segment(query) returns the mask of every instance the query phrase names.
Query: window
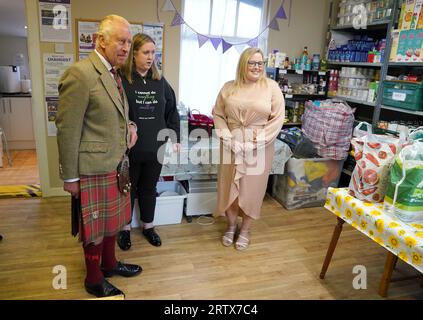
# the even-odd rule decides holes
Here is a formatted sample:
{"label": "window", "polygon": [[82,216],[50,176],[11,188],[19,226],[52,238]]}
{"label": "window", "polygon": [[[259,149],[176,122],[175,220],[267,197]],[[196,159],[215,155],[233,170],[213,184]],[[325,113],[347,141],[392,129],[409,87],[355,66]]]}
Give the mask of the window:
{"label": "window", "polygon": [[[232,44],[245,43],[237,46],[241,52],[248,47],[247,42],[259,35],[266,26],[265,19],[267,8],[267,0],[183,0],[184,12],[183,16],[186,24],[182,25],[181,35],[182,39],[181,44],[180,79],[179,90],[179,100],[191,109],[196,109],[205,114],[210,114],[220,89],[224,83],[235,78],[236,68],[240,54],[234,46],[223,54],[221,44],[216,51],[209,39],[200,49],[196,32],[209,37],[221,38]],[[262,50],[266,50],[265,46],[267,42],[267,33],[263,33],[259,39],[259,46]]]}

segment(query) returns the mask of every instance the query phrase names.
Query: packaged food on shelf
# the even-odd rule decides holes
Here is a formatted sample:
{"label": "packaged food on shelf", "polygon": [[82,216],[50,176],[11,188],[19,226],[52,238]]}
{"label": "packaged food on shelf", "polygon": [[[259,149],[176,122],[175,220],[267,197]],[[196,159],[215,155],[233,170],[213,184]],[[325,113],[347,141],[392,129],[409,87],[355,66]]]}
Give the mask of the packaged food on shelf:
{"label": "packaged food on shelf", "polygon": [[404,30],[400,32],[399,41],[397,52],[397,57],[396,61],[401,62],[423,62],[423,54],[422,50],[423,46],[423,29],[418,30]]}
{"label": "packaged food on shelf", "polygon": [[415,0],[415,5],[413,15],[411,21],[410,29],[417,29],[417,28],[423,5],[423,0]]}
{"label": "packaged food on shelf", "polygon": [[412,18],[414,13],[415,1],[417,0],[405,0],[405,6],[403,7],[404,11],[402,15],[403,17],[403,19],[401,25],[401,29],[404,30],[409,30],[411,27]]}

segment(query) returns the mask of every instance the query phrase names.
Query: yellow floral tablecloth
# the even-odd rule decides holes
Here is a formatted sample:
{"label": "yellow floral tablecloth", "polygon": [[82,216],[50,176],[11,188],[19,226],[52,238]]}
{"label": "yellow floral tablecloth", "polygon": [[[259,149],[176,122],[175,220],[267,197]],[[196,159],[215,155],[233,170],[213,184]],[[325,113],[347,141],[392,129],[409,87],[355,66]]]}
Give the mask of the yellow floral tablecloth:
{"label": "yellow floral tablecloth", "polygon": [[347,188],[329,188],[325,208],[327,209],[346,222],[397,256],[402,260],[411,265],[419,271],[423,273],[423,224],[403,222],[391,214],[387,213],[382,210],[382,204],[365,203],[349,195]]}

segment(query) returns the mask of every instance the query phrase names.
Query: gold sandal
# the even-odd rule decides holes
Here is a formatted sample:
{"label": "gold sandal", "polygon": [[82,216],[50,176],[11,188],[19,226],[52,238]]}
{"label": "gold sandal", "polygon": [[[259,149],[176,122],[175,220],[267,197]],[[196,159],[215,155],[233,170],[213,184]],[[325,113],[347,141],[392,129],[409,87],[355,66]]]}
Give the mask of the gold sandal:
{"label": "gold sandal", "polygon": [[224,234],[222,237],[222,244],[226,247],[228,247],[232,245],[234,241],[236,231],[237,227],[236,226],[232,228],[230,226],[228,229]]}
{"label": "gold sandal", "polygon": [[235,248],[240,251],[246,250],[249,247],[250,241],[249,237],[246,236],[250,236],[248,234],[246,235],[239,234],[238,237],[238,238],[235,244]]}

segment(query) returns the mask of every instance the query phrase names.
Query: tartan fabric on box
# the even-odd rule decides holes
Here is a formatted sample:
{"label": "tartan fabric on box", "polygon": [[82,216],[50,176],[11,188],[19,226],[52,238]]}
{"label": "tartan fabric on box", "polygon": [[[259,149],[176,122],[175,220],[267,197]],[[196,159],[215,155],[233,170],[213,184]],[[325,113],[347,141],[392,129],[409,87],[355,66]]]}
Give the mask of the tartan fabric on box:
{"label": "tartan fabric on box", "polygon": [[349,105],[342,101],[336,100],[325,100],[327,101],[316,102],[308,101],[305,106],[305,111],[302,117],[302,129],[304,133],[315,145],[318,155],[324,158],[330,158],[336,160],[344,160],[348,155],[354,122],[354,110]]}
{"label": "tartan fabric on box", "polygon": [[131,221],[131,215],[130,196],[121,194],[118,189],[117,182],[116,171],[108,174],[84,176],[80,176],[80,194],[82,214],[80,224],[80,239],[86,245],[91,243],[98,244],[102,242],[103,238],[115,235],[119,231]]}

